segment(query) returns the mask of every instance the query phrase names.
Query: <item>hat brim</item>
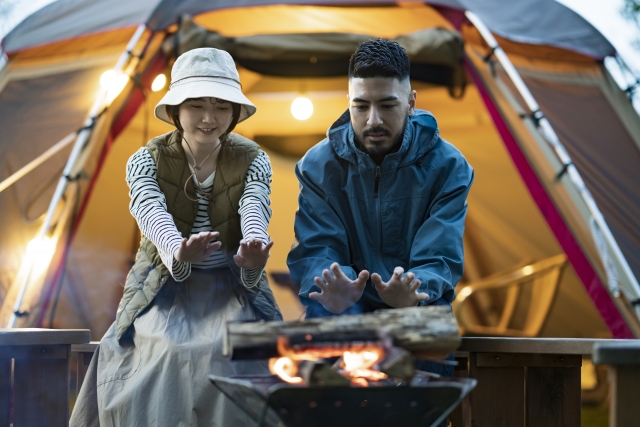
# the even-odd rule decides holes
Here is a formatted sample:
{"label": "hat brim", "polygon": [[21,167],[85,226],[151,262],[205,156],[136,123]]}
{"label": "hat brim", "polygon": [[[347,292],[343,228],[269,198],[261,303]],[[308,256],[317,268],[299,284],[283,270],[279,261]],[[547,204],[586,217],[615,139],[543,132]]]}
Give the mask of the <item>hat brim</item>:
{"label": "hat brim", "polygon": [[176,106],[182,104],[186,99],[195,98],[212,97],[224,100],[241,105],[241,111],[238,123],[242,122],[256,113],[257,109],[242,92],[238,88],[216,81],[209,79],[203,78],[184,83],[170,89],[155,107],[154,113],[157,118],[171,125],[175,126],[173,122],[167,114],[165,106],[170,105]]}

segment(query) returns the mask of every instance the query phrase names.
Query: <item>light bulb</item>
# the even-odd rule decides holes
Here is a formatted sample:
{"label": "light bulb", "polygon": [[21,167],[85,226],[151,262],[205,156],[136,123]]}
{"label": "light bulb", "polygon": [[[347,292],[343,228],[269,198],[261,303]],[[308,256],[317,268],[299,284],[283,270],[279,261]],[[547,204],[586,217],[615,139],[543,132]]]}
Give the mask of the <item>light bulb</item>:
{"label": "light bulb", "polygon": [[165,87],[167,79],[165,75],[166,74],[159,74],[153,81],[151,87],[152,91],[156,92],[159,91]]}
{"label": "light bulb", "polygon": [[291,112],[294,118],[301,121],[306,120],[312,116],[313,112],[313,105],[310,99],[305,97],[298,97],[292,102],[291,107]]}
{"label": "light bulb", "polygon": [[27,246],[26,257],[33,261],[32,268],[33,268],[32,273],[37,276],[39,276],[46,272],[47,269],[55,252],[56,246],[56,240],[46,236],[41,238],[35,237]]}
{"label": "light bulb", "polygon": [[103,89],[107,92],[107,103],[111,103],[120,93],[124,89],[130,77],[126,74],[112,69],[106,71],[101,75],[100,80],[100,84]]}

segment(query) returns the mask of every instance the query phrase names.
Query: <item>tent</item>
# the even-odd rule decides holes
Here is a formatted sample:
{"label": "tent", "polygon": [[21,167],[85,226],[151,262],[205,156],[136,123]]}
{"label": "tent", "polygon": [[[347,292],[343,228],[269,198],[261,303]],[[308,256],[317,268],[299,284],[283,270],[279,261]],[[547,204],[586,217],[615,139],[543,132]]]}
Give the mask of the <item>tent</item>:
{"label": "tent", "polygon": [[[128,209],[128,192],[124,179],[125,160],[151,137],[171,129],[152,117],[153,107],[166,89],[151,90],[157,75],[166,74],[177,53],[195,46],[214,45],[229,50],[238,64],[244,90],[259,109],[255,117],[239,126],[236,131],[259,142],[271,157],[274,173],[270,234],[276,243],[267,270],[273,278],[286,272],[285,258],[292,239],[298,189],[292,167],[310,146],[320,140],[330,123],[346,108],[346,62],[357,41],[373,37],[396,38],[413,58],[412,84],[418,92],[418,107],[434,112],[444,137],[459,148],[477,171],[470,197],[465,240],[465,275],[460,285],[564,252],[570,261],[541,335],[563,337],[640,337],[638,314],[640,263],[640,188],[640,126],[640,121],[623,91],[617,87],[603,65],[603,59],[616,53],[610,43],[581,17],[555,1],[439,0],[424,2],[354,1],[188,1],[57,0],[26,19],[2,41],[8,59],[0,74],[0,121],[4,130],[1,142],[0,225],[0,325],[14,327],[91,328],[93,338],[98,340],[111,323],[140,237]],[[301,308],[294,294],[271,283],[286,318],[298,318]],[[289,112],[291,101],[302,93],[314,102],[314,114],[306,121],[296,121]],[[500,298],[480,303],[479,313],[493,311]]]}

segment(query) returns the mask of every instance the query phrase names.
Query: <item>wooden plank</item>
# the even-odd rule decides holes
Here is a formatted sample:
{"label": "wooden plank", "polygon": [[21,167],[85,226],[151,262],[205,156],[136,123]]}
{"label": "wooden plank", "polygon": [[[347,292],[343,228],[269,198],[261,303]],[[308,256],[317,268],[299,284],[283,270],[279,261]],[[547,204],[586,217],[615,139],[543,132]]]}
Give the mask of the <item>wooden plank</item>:
{"label": "wooden plank", "polygon": [[96,349],[100,343],[99,341],[91,341],[91,342],[83,344],[72,344],[71,348],[71,352],[74,353],[91,353],[95,352]]}
{"label": "wooden plank", "polygon": [[489,353],[493,352],[512,353],[551,354],[564,354],[591,355],[595,344],[606,343],[624,343],[637,342],[637,340],[590,339],[558,338],[508,338],[486,337],[463,337],[458,351],[464,351],[480,353]]}
{"label": "wooden plank", "polygon": [[68,356],[67,346],[63,345],[27,345],[23,346],[0,346],[0,358],[31,359],[66,359]]}
{"label": "wooden plank", "polygon": [[0,346],[11,345],[47,345],[70,344],[80,344],[90,342],[90,330],[86,329],[68,330],[43,329],[35,328],[20,328],[18,329],[0,329]]}
{"label": "wooden plank", "polygon": [[562,427],[580,427],[581,423],[580,400],[580,367],[567,368],[547,367],[529,367],[526,371],[526,426]]}
{"label": "wooden plank", "polygon": [[638,403],[638,396],[640,396],[640,366],[611,366],[609,369],[609,377],[611,390],[610,422],[609,427],[633,427],[637,426],[640,419],[640,406]]}
{"label": "wooden plank", "polygon": [[582,367],[582,356],[578,355],[538,354],[502,353],[478,353],[476,357],[478,367],[570,367]]}
{"label": "wooden plank", "polygon": [[525,427],[525,367],[477,367],[476,354],[471,353],[469,364],[469,377],[477,379],[478,383],[476,387],[470,394],[469,399],[473,427]]}
{"label": "wooden plank", "polygon": [[0,426],[7,427],[10,425],[11,398],[11,359],[0,359]]}
{"label": "wooden plank", "polygon": [[604,364],[620,366],[621,365],[633,365],[640,366],[640,340],[623,340],[626,342],[609,342],[599,343],[594,346],[593,355],[593,362],[596,364]]}
{"label": "wooden plank", "polygon": [[[64,427],[68,426],[69,408],[69,358],[64,359],[31,359],[15,360],[14,375],[14,426],[19,427],[34,427],[38,426],[59,427]],[[65,348],[70,351],[68,344]]]}

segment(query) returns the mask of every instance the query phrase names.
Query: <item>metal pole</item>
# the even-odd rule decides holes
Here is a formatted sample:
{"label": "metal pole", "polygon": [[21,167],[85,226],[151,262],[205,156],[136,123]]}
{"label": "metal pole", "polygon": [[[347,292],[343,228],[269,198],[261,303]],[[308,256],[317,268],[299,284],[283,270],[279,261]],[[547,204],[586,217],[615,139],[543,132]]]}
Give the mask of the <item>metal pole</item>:
{"label": "metal pole", "polygon": [[[89,118],[85,123],[85,128],[80,131],[64,169],[53,196],[43,223],[36,237],[36,241],[42,241],[48,232],[57,207],[63,197],[68,184],[68,178],[73,171],[91,133],[94,120],[98,117],[106,105],[106,91],[103,90],[101,94],[92,107],[90,111]],[[25,261],[29,263],[27,267],[27,273],[20,286],[20,290],[14,306],[13,312],[7,328],[14,328],[30,280],[33,267],[34,258],[31,257]],[[119,58],[114,68],[117,71],[122,71],[130,59],[131,53],[144,33],[146,26],[141,23],[127,45],[126,49]]]}
{"label": "metal pole", "polygon": [[515,68],[495,39],[490,31],[478,17],[472,12],[466,10],[465,14],[467,18],[475,27],[492,50],[498,61],[501,65],[537,121],[538,127],[542,135],[552,147],[566,169],[572,183],[577,189],[588,209],[601,231],[608,246],[636,294],[636,298],[640,297],[640,286],[617,243],[595,201],[583,181],[577,169],[572,163],[569,155],[549,122],[541,112],[538,104]]}

